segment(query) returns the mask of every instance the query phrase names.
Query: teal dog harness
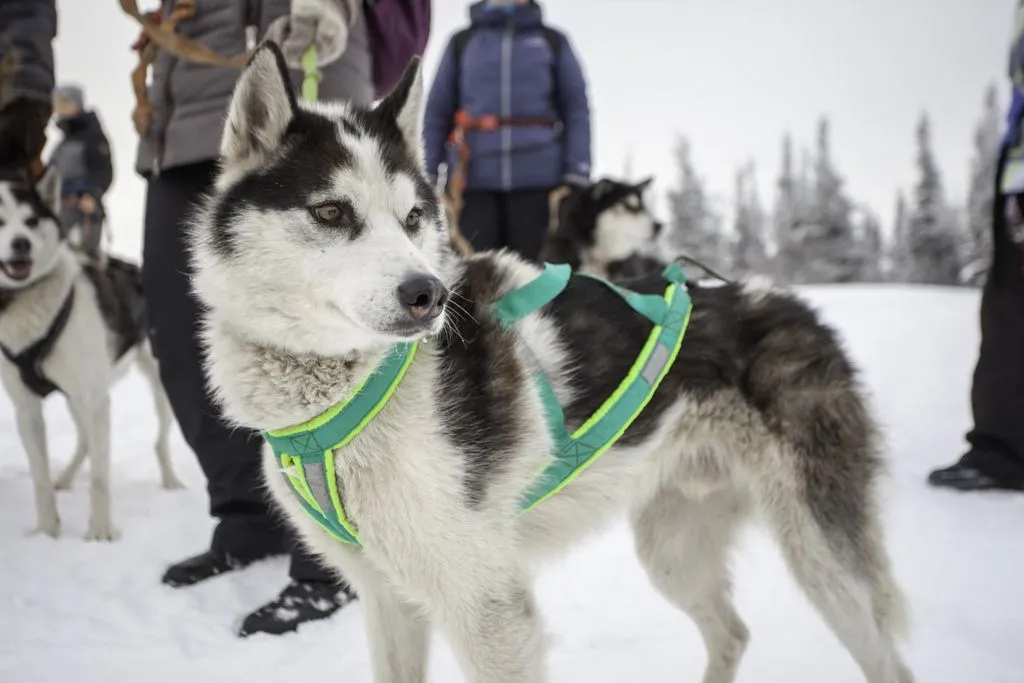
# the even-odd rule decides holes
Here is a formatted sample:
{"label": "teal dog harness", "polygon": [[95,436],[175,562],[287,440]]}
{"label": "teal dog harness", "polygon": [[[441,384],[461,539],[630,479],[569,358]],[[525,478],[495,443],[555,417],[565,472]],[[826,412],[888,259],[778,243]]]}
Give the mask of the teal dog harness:
{"label": "teal dog harness", "polygon": [[[653,323],[653,327],[633,366],[611,396],[578,428],[570,433],[565,425],[563,411],[548,376],[538,369],[535,378],[554,445],[552,458],[522,498],[520,512],[530,510],[566,486],[617,442],[646,406],[677,357],[690,317],[692,303],[685,286],[685,274],[681,266],[672,264],[662,273],[668,284],[662,296],[637,293],[596,277],[636,312]],[[305,511],[330,535],[344,543],[360,547],[358,532],[347,516],[338,490],[333,453],[351,442],[386,404],[403,379],[416,354],[418,343],[398,343],[350,397],[309,422],[285,429],[264,431],[263,435],[271,447],[288,484]],[[492,304],[491,311],[500,325],[510,329],[516,322],[547,304],[563,292],[571,276],[570,266],[546,264],[543,272],[527,284],[509,292]]]}

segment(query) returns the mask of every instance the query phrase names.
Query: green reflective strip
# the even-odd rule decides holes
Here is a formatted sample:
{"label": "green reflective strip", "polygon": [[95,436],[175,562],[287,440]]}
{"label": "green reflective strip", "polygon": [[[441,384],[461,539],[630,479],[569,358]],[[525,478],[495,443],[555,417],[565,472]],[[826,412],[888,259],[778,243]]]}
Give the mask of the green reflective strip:
{"label": "green reflective strip", "polygon": [[[563,426],[559,429],[551,428],[557,445],[554,458],[527,493],[520,505],[522,512],[531,509],[559,491],[594,462],[618,440],[647,405],[678,355],[689,321],[692,307],[689,295],[681,284],[673,284],[666,291],[665,300],[667,304],[664,325],[657,326],[652,330],[642,351],[619,387],[585,423],[570,436]],[[547,378],[541,372],[538,376],[549,427],[563,419],[562,409]]]}
{"label": "green reflective strip", "polygon": [[514,289],[498,299],[491,306],[492,313],[499,324],[507,327],[550,302],[564,290],[572,274],[571,267],[567,264],[554,264],[546,263],[543,272],[524,286]]}
{"label": "green reflective strip", "polygon": [[266,431],[264,436],[276,453],[288,453],[303,459],[319,459],[326,450],[340,448],[353,439],[383,407],[398,386],[415,356],[419,343],[401,343],[396,345],[378,367],[357,388],[350,399],[337,405],[309,422],[285,429]]}
{"label": "green reflective strip", "polygon": [[337,477],[333,475],[335,472],[334,466],[335,464],[333,451],[329,450],[324,453],[324,460],[325,466],[332,474],[327,480],[328,489],[335,513],[335,516],[339,524],[356,545],[360,543],[357,533],[347,516],[343,505],[341,499],[337,484]]}

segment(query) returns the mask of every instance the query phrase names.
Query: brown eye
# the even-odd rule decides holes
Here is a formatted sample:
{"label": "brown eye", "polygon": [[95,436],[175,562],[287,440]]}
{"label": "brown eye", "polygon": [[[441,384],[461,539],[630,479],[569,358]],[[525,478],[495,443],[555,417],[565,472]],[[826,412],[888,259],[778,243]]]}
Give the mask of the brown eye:
{"label": "brown eye", "polygon": [[335,226],[343,222],[346,213],[343,206],[339,203],[335,202],[330,202],[310,208],[310,210],[314,218],[321,224]]}
{"label": "brown eye", "polygon": [[408,214],[404,222],[404,226],[407,231],[413,232],[419,229],[421,221],[423,217],[423,211],[418,207],[414,207]]}

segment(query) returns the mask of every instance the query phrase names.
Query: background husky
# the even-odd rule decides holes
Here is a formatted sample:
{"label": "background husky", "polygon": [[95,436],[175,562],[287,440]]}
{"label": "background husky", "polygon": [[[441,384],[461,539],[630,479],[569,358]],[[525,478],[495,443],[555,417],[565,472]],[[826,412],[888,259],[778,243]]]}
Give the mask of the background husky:
{"label": "background husky", "polygon": [[658,238],[664,226],[652,216],[644,201],[645,191],[653,179],[649,178],[636,184],[605,178],[587,187],[573,191],[560,198],[552,208],[552,229],[541,255],[541,261],[570,264],[574,270],[620,281],[659,272],[666,265],[655,256]]}
{"label": "background husky", "polygon": [[[146,341],[145,315],[137,268],[114,258],[102,265],[81,262],[70,250],[56,216],[60,203],[58,173],[51,167],[35,187],[15,179],[0,180],[0,345],[4,352],[0,367],[0,377],[14,404],[19,435],[27,453],[35,491],[38,531],[56,538],[60,527],[54,489],[69,487],[86,454],[90,457],[91,507],[87,539],[112,540],[118,535],[111,521],[109,486],[110,411],[108,386],[126,370],[130,360],[136,360],[153,388],[159,424],[156,448],[164,488],[181,487],[171,467],[169,437],[173,417],[159,381],[157,366]],[[69,465],[53,484],[50,475],[41,395],[56,389],[65,395],[78,431],[78,445]],[[10,358],[19,358],[20,366]]]}
{"label": "background husky", "polygon": [[[680,356],[646,409],[618,443],[565,489],[520,517],[519,500],[547,459],[552,444],[532,375],[538,367],[549,376],[573,430],[597,408],[625,376],[651,327],[599,281],[575,276],[561,297],[506,330],[497,325],[488,307],[498,296],[531,280],[540,271],[510,254],[481,253],[461,263],[449,256],[443,212],[423,173],[419,125],[423,95],[418,62],[378,108],[297,104],[278,50],[266,45],[255,54],[237,84],[223,143],[223,174],[194,224],[196,288],[209,309],[205,323],[210,379],[232,420],[252,429],[278,429],[305,422],[346,398],[397,340],[428,339],[389,402],[358,436],[335,454],[340,496],[363,541],[361,550],[335,541],[301,510],[268,449],[263,465],[270,491],[309,545],[354,584],[363,602],[377,683],[419,683],[425,679],[429,625],[444,629],[470,682],[526,683],[545,680],[545,638],[531,583],[537,562],[627,511],[634,527],[637,553],[659,592],[696,622],[709,649],[705,683],[732,682],[749,635],[731,603],[728,556],[739,528],[756,512],[764,515],[801,587],[873,683],[912,682],[893,641],[905,627],[902,597],[891,573],[878,519],[876,488],[881,468],[878,438],[851,364],[832,333],[805,305],[786,294],[727,286],[692,290],[694,313]],[[665,283],[652,278],[633,287],[659,293]]]}

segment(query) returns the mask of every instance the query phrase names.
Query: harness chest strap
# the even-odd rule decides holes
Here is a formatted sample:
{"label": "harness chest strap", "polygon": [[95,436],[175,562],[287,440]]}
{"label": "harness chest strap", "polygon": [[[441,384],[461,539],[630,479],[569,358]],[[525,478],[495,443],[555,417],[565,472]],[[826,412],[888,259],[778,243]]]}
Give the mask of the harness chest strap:
{"label": "harness chest strap", "polygon": [[[639,294],[596,278],[619,295],[632,309],[655,324],[642,350],[618,388],[584,424],[571,433],[567,430],[562,409],[549,379],[541,370],[535,376],[554,446],[552,458],[520,502],[520,512],[528,511],[563,488],[607,451],[624,433],[648,403],[679,353],[692,308],[682,267],[672,263],[663,274],[669,283],[663,296]],[[334,451],[349,443],[385,405],[401,382],[416,353],[417,344],[397,344],[371,375],[355,390],[351,398],[309,422],[291,428],[264,432],[288,484],[305,511],[336,540],[359,547],[359,533],[345,513],[335,474]],[[511,327],[515,322],[553,300],[564,290],[572,273],[568,265],[547,265],[540,276],[503,296],[492,305],[492,312],[501,326]]]}
{"label": "harness chest strap", "polygon": [[68,322],[73,307],[75,288],[72,286],[45,335],[18,353],[14,353],[5,346],[0,345],[0,351],[18,369],[21,380],[31,391],[42,399],[61,389],[45,376],[42,370],[42,363],[49,355]]}

